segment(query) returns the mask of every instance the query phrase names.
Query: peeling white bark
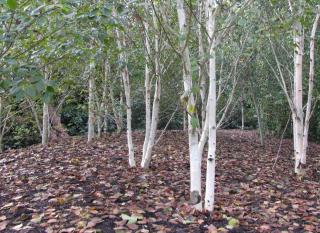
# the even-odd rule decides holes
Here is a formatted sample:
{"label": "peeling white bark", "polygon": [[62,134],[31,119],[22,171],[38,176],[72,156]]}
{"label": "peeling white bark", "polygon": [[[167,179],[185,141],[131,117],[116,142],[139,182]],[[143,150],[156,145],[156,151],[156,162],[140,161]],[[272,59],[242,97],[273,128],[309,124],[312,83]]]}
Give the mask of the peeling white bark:
{"label": "peeling white bark", "polygon": [[[189,145],[190,167],[190,190],[191,202],[197,210],[202,210],[201,185],[201,157],[199,153],[198,146],[198,135],[196,130],[192,126],[192,118],[191,114],[188,114],[188,131]],[[180,47],[184,50],[182,51],[183,67],[184,67],[183,72],[184,89],[185,95],[188,97],[187,108],[195,109],[195,101],[192,91],[191,93],[192,85],[191,66],[190,59],[189,50],[186,39],[180,40]],[[186,21],[186,17],[184,7],[184,0],[177,0],[177,9],[179,25],[180,35],[182,38],[186,38],[186,31],[187,26]]]}
{"label": "peeling white bark", "polygon": [[[149,131],[149,136],[145,153],[141,164],[144,169],[148,168],[150,164],[152,152],[155,142],[155,140],[157,129],[158,124],[160,107],[161,87],[161,77],[160,70],[161,68],[160,59],[159,37],[156,32],[154,40],[155,55],[155,75],[156,79],[154,95],[152,112],[152,116],[151,123]],[[157,21],[157,20],[154,12],[153,17],[153,21],[155,29],[158,30]]]}
{"label": "peeling white bark", "polygon": [[[121,71],[123,82],[125,94],[126,102],[127,127],[127,138],[128,148],[129,166],[131,167],[135,167],[136,165],[134,155],[134,148],[132,136],[132,112],[131,99],[130,82],[129,73],[127,65],[127,56],[124,50],[122,49],[126,47],[126,44],[124,36],[120,33],[118,29],[116,29],[117,43],[118,48],[120,52],[119,57],[120,62],[122,65]],[[113,13],[113,15],[116,16],[116,12],[114,8]]]}
{"label": "peeling white bark", "polygon": [[209,52],[209,85],[208,108],[208,125],[209,129],[208,146],[208,154],[207,163],[206,180],[205,203],[205,209],[210,212],[212,212],[214,208],[215,184],[215,170],[216,148],[216,133],[217,129],[216,116],[216,72],[215,49],[215,23],[216,25],[215,16],[215,12],[217,5],[215,0],[207,0],[207,11],[208,9],[207,18],[207,22],[208,40],[210,45]]}
{"label": "peeling white bark", "polygon": [[320,21],[320,10],[318,5],[318,11],[315,18],[311,32],[310,49],[310,60],[309,77],[307,106],[305,120],[304,124],[303,143],[302,153],[301,158],[301,162],[302,164],[306,164],[307,151],[308,143],[308,138],[310,121],[312,114],[313,94],[315,78],[314,64],[315,62],[315,40],[317,28]]}

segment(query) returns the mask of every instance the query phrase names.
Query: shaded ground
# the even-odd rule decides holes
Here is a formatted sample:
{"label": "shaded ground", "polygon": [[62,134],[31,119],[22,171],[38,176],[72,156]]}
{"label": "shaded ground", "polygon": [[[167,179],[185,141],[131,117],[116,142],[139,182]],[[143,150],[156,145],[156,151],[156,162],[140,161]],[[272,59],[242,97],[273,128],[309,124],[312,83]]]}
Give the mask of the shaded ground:
{"label": "shaded ground", "polygon": [[[189,186],[187,140],[183,132],[166,132],[154,153],[151,169],[146,172],[136,169],[129,169],[126,154],[126,136],[110,135],[88,146],[83,139],[72,138],[64,143],[47,147],[35,146],[25,149],[6,152],[0,156],[0,231],[7,232],[161,232],[216,232],[214,226],[220,228],[219,232],[227,232],[228,216],[240,221],[240,226],[228,231],[235,232],[320,232],[320,145],[311,144],[306,175],[300,178],[293,174],[292,146],[289,140],[284,141],[275,171],[271,170],[279,145],[279,139],[268,139],[265,148],[259,145],[257,136],[253,132],[229,131],[219,131],[218,143],[217,175],[215,215],[211,216],[204,214],[194,213],[187,204]],[[143,137],[143,133],[137,132],[134,135],[139,165]]]}

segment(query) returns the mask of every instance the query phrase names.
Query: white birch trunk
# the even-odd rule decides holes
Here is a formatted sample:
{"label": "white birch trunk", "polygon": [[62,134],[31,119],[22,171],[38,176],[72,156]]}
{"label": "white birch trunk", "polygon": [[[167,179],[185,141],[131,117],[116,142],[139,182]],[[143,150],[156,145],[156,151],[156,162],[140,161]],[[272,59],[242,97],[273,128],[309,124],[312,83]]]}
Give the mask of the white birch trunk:
{"label": "white birch trunk", "polygon": [[[142,166],[145,170],[149,167],[151,159],[153,147],[154,147],[155,140],[157,129],[159,117],[160,106],[161,88],[160,59],[159,37],[156,32],[154,40],[155,58],[155,75],[156,79],[154,97],[153,101],[152,116],[150,129],[148,142],[145,154],[144,155],[142,162]],[[153,23],[156,30],[158,30],[158,26],[157,19],[155,15],[155,13],[153,13]]]}
{"label": "white birch trunk", "polygon": [[318,11],[312,27],[310,45],[310,63],[308,91],[308,96],[306,113],[305,120],[304,128],[303,141],[303,148],[301,158],[301,162],[302,164],[306,164],[307,151],[308,143],[308,137],[310,121],[312,113],[313,95],[314,84],[315,74],[314,68],[315,58],[315,38],[318,25],[320,20],[320,17],[319,8]]}
{"label": "white birch trunk", "polygon": [[202,122],[201,127],[203,131],[203,129],[205,124],[206,112],[206,73],[204,70],[205,63],[204,62],[204,56],[203,35],[202,31],[203,15],[203,0],[198,0],[198,46],[200,61],[198,66],[199,72],[200,87],[201,107],[201,118]]}
{"label": "white birch trunk", "polygon": [[[42,126],[42,145],[47,145],[49,141],[49,123],[50,125],[49,118],[49,110],[48,103],[44,102],[43,105],[43,114],[42,121],[43,119]],[[44,73],[45,77],[45,81],[48,81],[49,77],[49,72],[47,66],[45,66],[45,70]]]}
{"label": "white birch trunk", "polygon": [[145,57],[146,55],[145,75],[145,111],[146,117],[145,115],[146,120],[145,127],[145,137],[143,147],[143,152],[141,164],[142,168],[143,166],[143,162],[146,155],[148,145],[149,141],[151,124],[151,88],[150,73],[149,66],[151,53],[148,30],[149,26],[147,22],[146,21],[144,25],[145,27],[145,48],[146,52]]}
{"label": "white birch trunk", "polygon": [[[127,138],[128,148],[129,166],[131,167],[135,167],[136,165],[134,155],[134,148],[132,136],[132,119],[131,98],[130,87],[129,74],[127,64],[127,58],[125,53],[122,49],[126,47],[125,39],[120,33],[118,29],[116,29],[117,41],[117,45],[120,52],[119,57],[119,59],[122,65],[121,71],[123,82],[125,94],[126,102],[127,127]],[[114,8],[113,12],[114,16],[116,16],[116,12]]]}
{"label": "white birch trunk", "polygon": [[[190,167],[190,196],[191,202],[197,210],[202,210],[201,185],[201,157],[199,153],[198,146],[198,135],[196,129],[192,125],[192,118],[191,114],[188,114],[188,131],[189,145]],[[180,40],[180,47],[184,50],[182,55],[184,70],[183,75],[185,96],[186,95],[188,96],[188,100],[187,109],[195,109],[195,100],[193,95],[191,91],[192,87],[191,65],[190,61],[189,50],[187,43],[186,39],[183,40]],[[187,26],[186,21],[186,17],[184,7],[184,0],[177,0],[177,7],[178,19],[179,23],[180,35],[185,39]]]}
{"label": "white birch trunk", "polygon": [[298,173],[301,160],[303,144],[303,104],[303,92],[302,88],[303,70],[303,58],[304,42],[303,29],[301,23],[297,21],[295,24],[294,42],[295,46],[294,59],[294,88],[293,92],[294,96],[294,107],[297,113],[294,117],[293,122],[294,126],[294,131],[295,155],[295,172]]}
{"label": "white birch trunk", "polygon": [[95,136],[95,128],[94,126],[95,122],[94,105],[94,90],[95,82],[94,78],[91,73],[91,71],[94,67],[95,65],[93,61],[91,61],[87,73],[89,80],[89,89],[88,108],[88,137],[87,139],[88,143],[92,142]]}
{"label": "white birch trunk", "polygon": [[215,48],[215,37],[214,33],[215,29],[215,18],[214,11],[216,7],[216,3],[215,0],[207,0],[207,5],[208,15],[207,22],[208,40],[210,45],[209,52],[209,85],[208,108],[208,125],[209,129],[208,148],[207,168],[206,175],[206,180],[205,203],[205,209],[210,212],[212,212],[214,208],[215,184],[215,170],[216,148],[216,133],[217,129],[216,120],[216,79]]}

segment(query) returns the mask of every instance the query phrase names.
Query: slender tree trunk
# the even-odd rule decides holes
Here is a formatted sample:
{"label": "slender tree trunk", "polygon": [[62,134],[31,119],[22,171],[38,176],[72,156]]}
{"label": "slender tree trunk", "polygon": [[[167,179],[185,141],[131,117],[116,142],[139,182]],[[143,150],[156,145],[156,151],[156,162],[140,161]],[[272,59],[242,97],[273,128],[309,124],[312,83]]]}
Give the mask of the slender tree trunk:
{"label": "slender tree trunk", "polygon": [[120,97],[120,109],[118,110],[117,111],[116,103],[115,99],[112,84],[110,87],[110,97],[112,108],[113,113],[115,122],[116,124],[117,130],[117,134],[120,134],[123,128],[122,121],[122,111],[121,106],[122,106],[121,102],[122,97]]}
{"label": "slender tree trunk", "polygon": [[[201,185],[201,157],[198,150],[198,134],[196,128],[192,126],[192,121],[195,113],[193,111],[188,113],[188,132],[189,144],[190,166],[190,196],[191,202],[197,210],[202,210]],[[192,88],[192,84],[191,65],[190,61],[189,50],[186,39],[180,41],[180,46],[183,50],[182,55],[184,71],[183,70],[184,90],[185,94],[184,95],[188,97],[187,109],[195,109],[195,101],[194,96],[191,90]],[[179,25],[180,33],[181,37],[185,39],[187,30],[186,17],[184,7],[184,0],[177,0],[177,9]]]}
{"label": "slender tree trunk", "polygon": [[151,52],[149,38],[149,26],[147,22],[144,23],[145,29],[145,54],[147,61],[146,60],[145,71],[145,110],[146,114],[145,133],[145,137],[143,147],[143,152],[141,164],[142,168],[143,166],[143,162],[145,158],[149,141],[151,124],[151,89],[150,72],[149,68]]}
{"label": "slender tree trunk", "polygon": [[[144,158],[142,161],[142,167],[146,169],[147,168],[149,167],[151,159],[152,151],[152,150],[154,146],[157,129],[159,117],[160,105],[161,89],[160,58],[159,37],[156,32],[154,40],[155,56],[155,75],[156,79],[154,95],[152,112],[152,116],[150,130],[147,148],[146,151]],[[153,17],[153,21],[155,29],[158,30],[158,26],[157,19],[154,12]]]}
{"label": "slender tree trunk", "polygon": [[252,92],[251,93],[251,97],[253,102],[257,117],[258,126],[260,141],[261,146],[264,146],[264,130],[263,117],[263,113],[261,105],[258,101],[259,101],[257,95],[256,91],[252,88],[254,88],[254,86],[250,79],[251,87]]}
{"label": "slender tree trunk", "polygon": [[94,126],[95,122],[94,105],[94,96],[95,80],[91,72],[95,65],[93,61],[91,61],[88,72],[89,82],[89,89],[88,108],[88,140],[87,138],[88,143],[92,142],[95,136],[95,130]]}
{"label": "slender tree trunk", "polygon": [[102,109],[103,127],[104,134],[105,133],[107,133],[108,127],[108,119],[107,98],[108,82],[108,78],[110,71],[109,73],[110,68],[109,64],[108,59],[105,59],[104,66],[104,77],[103,86],[102,103],[101,107]]}
{"label": "slender tree trunk", "polygon": [[318,5],[318,11],[315,19],[314,22],[311,33],[310,48],[310,63],[308,91],[308,96],[306,113],[305,120],[304,128],[303,141],[303,148],[301,158],[301,162],[302,164],[306,164],[307,151],[308,143],[308,137],[310,121],[312,113],[313,94],[314,84],[315,73],[314,69],[315,57],[315,39],[317,28],[320,20],[320,16],[319,7]]}
{"label": "slender tree trunk", "polygon": [[243,90],[242,88],[241,95],[241,130],[244,130],[244,124],[245,120],[244,113],[244,101]]}
{"label": "slender tree trunk", "polygon": [[0,135],[0,152],[1,154],[4,150],[3,139],[3,135]]}
{"label": "slender tree trunk", "polygon": [[263,114],[261,107],[258,107],[257,114],[258,122],[259,132],[260,142],[261,146],[264,146],[265,142],[264,144],[264,131],[263,116],[262,118]]}
{"label": "slender tree trunk", "polygon": [[215,37],[214,33],[215,29],[215,13],[217,4],[216,4],[215,0],[207,0],[208,19],[207,26],[208,36],[208,40],[210,45],[209,52],[209,81],[208,114],[209,133],[208,144],[208,152],[207,165],[206,180],[205,203],[205,209],[210,212],[212,212],[214,208],[215,184],[215,170],[216,148],[216,133],[217,129],[216,118],[216,78],[215,43]]}
{"label": "slender tree trunk", "polygon": [[186,131],[187,129],[187,114],[186,110],[183,110],[183,131]]}
{"label": "slender tree trunk", "polygon": [[4,107],[4,99],[1,95],[0,97],[0,153],[2,153],[4,149],[4,145],[3,142],[4,136],[6,133],[7,127],[7,123],[10,117],[11,110],[11,106]]}
{"label": "slender tree trunk", "polygon": [[[3,117],[4,113],[3,108],[3,100],[1,96],[0,97],[0,132],[4,131],[3,130],[4,125],[3,124]],[[0,153],[4,152],[3,151],[3,135],[1,132],[0,137]]]}
{"label": "slender tree trunk", "polygon": [[[127,130],[128,153],[129,155],[129,166],[131,167],[135,167],[136,165],[134,155],[134,148],[132,136],[132,117],[131,98],[130,87],[129,74],[127,64],[127,58],[125,53],[122,49],[126,47],[125,39],[120,33],[118,29],[116,29],[117,41],[117,45],[120,52],[119,57],[120,62],[123,64],[121,69],[123,70],[121,71],[123,82],[126,100]],[[116,15],[116,11],[114,10],[113,12],[115,17]]]}
{"label": "slender tree trunk", "polygon": [[[49,132],[50,128],[49,115],[49,107],[47,102],[44,102],[43,105],[43,114],[42,121],[43,119],[42,126],[42,145],[47,145],[49,141]],[[47,66],[45,66],[45,72],[44,70],[45,79],[46,83],[49,79],[49,71]]]}
{"label": "slender tree trunk", "polygon": [[202,122],[201,126],[203,130],[205,122],[206,114],[206,73],[204,67],[205,65],[204,60],[204,56],[203,35],[202,31],[203,19],[203,0],[198,0],[198,13],[199,17],[198,22],[198,40],[199,53],[200,61],[198,66],[199,72],[200,87],[201,107],[201,118]]}
{"label": "slender tree trunk", "polygon": [[302,84],[303,76],[303,58],[304,42],[303,29],[301,23],[297,21],[295,24],[295,29],[294,42],[295,46],[294,59],[294,107],[296,111],[296,115],[294,115],[293,123],[294,131],[295,155],[295,172],[298,173],[301,160],[302,153],[303,147],[303,114],[304,116],[303,109],[303,92],[302,88],[303,88]]}
{"label": "slender tree trunk", "polygon": [[99,115],[97,118],[97,138],[101,138],[103,124],[101,123],[103,123],[102,120],[102,116]]}
{"label": "slender tree trunk", "polygon": [[35,119],[37,126],[38,129],[41,137],[42,137],[42,128],[41,123],[39,119],[37,111],[33,102],[28,97],[27,100],[28,102],[30,107]]}

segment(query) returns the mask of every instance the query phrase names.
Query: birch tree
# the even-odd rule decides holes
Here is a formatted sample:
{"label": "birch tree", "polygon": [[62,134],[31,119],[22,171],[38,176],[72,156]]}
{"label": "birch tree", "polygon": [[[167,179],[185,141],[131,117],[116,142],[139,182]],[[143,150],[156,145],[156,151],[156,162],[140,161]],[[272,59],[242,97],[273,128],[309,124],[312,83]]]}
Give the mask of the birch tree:
{"label": "birch tree", "polygon": [[297,2],[297,15],[295,15],[294,6],[291,1],[288,1],[290,10],[296,19],[293,25],[293,31],[292,35],[294,47],[293,59],[294,63],[292,77],[293,81],[292,94],[290,92],[290,86],[287,85],[285,73],[283,70],[281,62],[274,46],[274,42],[269,37],[269,41],[276,64],[276,68],[273,68],[269,61],[267,60],[268,63],[276,77],[281,87],[284,92],[292,114],[293,130],[294,154],[295,163],[294,168],[295,173],[301,173],[301,165],[306,164],[306,157],[308,142],[309,124],[312,113],[313,106],[314,70],[314,47],[315,45],[314,40],[319,21],[319,7],[312,8],[317,12],[311,29],[310,46],[310,59],[309,82],[307,98],[308,98],[306,106],[306,112],[304,112],[303,99],[303,70],[305,35],[305,29],[300,20],[303,16],[306,5],[305,1],[301,0]]}
{"label": "birch tree", "polygon": [[92,60],[91,59],[89,66],[85,72],[86,72],[86,76],[88,77],[89,81],[89,85],[88,108],[88,137],[87,139],[88,143],[92,142],[95,136],[95,126],[94,128],[95,122],[95,112],[94,105],[95,101],[94,98],[95,84],[95,80],[91,70],[93,70],[95,66],[95,62]]}
{"label": "birch tree", "polygon": [[[117,27],[115,30],[116,35],[117,47],[119,51],[119,60],[121,71],[125,95],[126,103],[127,126],[127,141],[128,145],[129,163],[130,167],[134,167],[136,166],[134,154],[134,148],[132,136],[132,120],[131,97],[130,84],[129,73],[127,65],[128,59],[127,61],[127,56],[125,50],[126,44],[125,39],[123,35],[119,30]],[[116,9],[114,7],[113,12],[113,17],[117,17]]]}
{"label": "birch tree", "polygon": [[186,103],[186,107],[188,114],[188,131],[189,145],[190,167],[190,199],[195,208],[202,211],[201,183],[201,156],[199,152],[198,143],[197,123],[197,119],[195,115],[195,111],[196,105],[194,94],[192,92],[192,80],[190,56],[188,45],[187,37],[188,25],[186,21],[186,17],[183,0],[177,0],[177,9],[179,25],[180,34],[181,40],[180,39],[181,56],[183,63],[183,73],[184,93],[182,98]]}
{"label": "birch tree", "polygon": [[[150,109],[150,94],[151,86],[150,77],[149,71],[147,66],[146,69],[146,91],[145,89],[146,94],[146,138],[144,143],[142,160],[141,165],[145,169],[149,167],[151,159],[153,146],[154,147],[157,128],[159,117],[160,104],[161,88],[161,82],[160,47],[160,38],[158,34],[159,29],[157,19],[153,11],[153,24],[156,31],[154,38],[154,72],[155,82],[154,95],[152,109],[152,116],[150,122],[150,110],[147,109],[148,108]],[[145,22],[146,38],[146,47],[147,57],[150,57],[151,54],[148,36],[148,26]]]}
{"label": "birch tree", "polygon": [[[49,141],[50,127],[50,123],[49,108],[47,100],[46,102],[45,100],[43,104],[42,117],[42,132],[41,130],[42,136],[42,145],[47,145]],[[44,72],[44,76],[45,82],[48,82],[50,77],[49,71],[47,66],[45,66]]]}

